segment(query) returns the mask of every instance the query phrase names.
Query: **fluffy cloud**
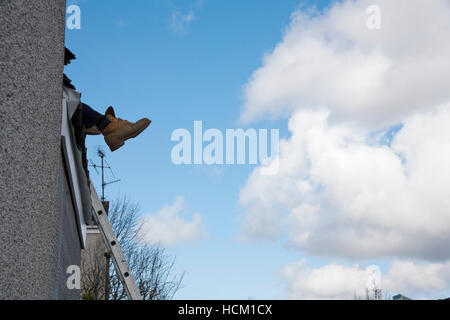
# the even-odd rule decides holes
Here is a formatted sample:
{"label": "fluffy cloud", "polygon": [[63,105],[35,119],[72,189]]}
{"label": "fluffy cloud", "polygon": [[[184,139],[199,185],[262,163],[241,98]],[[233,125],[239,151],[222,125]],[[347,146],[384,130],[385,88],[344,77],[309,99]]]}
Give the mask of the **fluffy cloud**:
{"label": "fluffy cloud", "polygon": [[450,262],[441,263],[421,264],[415,263],[411,261],[394,261],[389,271],[384,280],[382,279],[382,285],[388,290],[392,292],[401,292],[412,297],[416,296],[419,298],[445,298],[441,293],[446,291],[448,297],[449,293],[450,281]]}
{"label": "fluffy cloud", "polygon": [[298,112],[291,118],[289,127],[293,136],[280,144],[280,170],[277,176],[262,176],[255,170],[240,194],[241,203],[246,209],[244,220],[245,233],[248,238],[276,238],[284,230],[288,230],[293,245],[312,254],[353,258],[373,258],[403,256],[431,259],[450,259],[450,250],[447,244],[450,240],[450,165],[450,105],[444,105],[438,111],[413,116],[405,120],[403,126],[393,137],[368,135],[343,125],[329,125],[328,114],[315,112]]}
{"label": "fluffy cloud", "polygon": [[[449,284],[450,234],[450,90],[450,41],[447,41],[450,28],[450,0],[436,0],[425,5],[422,0],[372,1],[359,0],[337,3],[323,14],[301,9],[295,12],[282,40],[271,53],[265,55],[262,67],[255,71],[245,87],[241,120],[253,121],[266,117],[288,117],[291,136],[280,143],[279,174],[272,176],[261,175],[258,167],[250,176],[239,194],[243,208],[243,235],[248,239],[276,239],[288,233],[288,245],[310,255],[361,261],[378,258],[393,259],[390,271],[383,276],[386,289],[416,295],[445,289]],[[333,264],[312,270],[303,262],[286,266],[285,272],[291,298],[352,298],[356,290],[364,289],[365,270],[360,267],[350,267]],[[374,4],[381,8],[381,30],[368,30],[366,8]],[[412,264],[408,259],[422,262]]]}
{"label": "fluffy cloud", "polygon": [[382,28],[378,32],[366,28],[366,8],[374,2],[361,0],[338,3],[323,15],[296,12],[283,40],[272,53],[265,56],[263,66],[256,71],[246,86],[243,119],[252,120],[265,115],[290,115],[289,128],[292,137],[281,142],[280,174],[273,176],[262,176],[255,170],[240,193],[240,201],[244,208],[244,233],[249,239],[260,238],[276,239],[285,229],[289,232],[292,245],[311,254],[351,258],[410,257],[438,260],[450,259],[450,250],[446,244],[450,239],[450,126],[450,92],[447,87],[450,82],[450,42],[446,41],[450,27],[450,1],[438,0],[423,9],[423,1],[376,1],[382,12]]}
{"label": "fluffy cloud", "polygon": [[287,298],[292,299],[352,299],[356,297],[365,298],[367,288],[377,287],[382,290],[382,298],[401,293],[412,298],[446,298],[442,294],[450,285],[450,262],[429,264],[421,264],[410,261],[394,260],[386,274],[377,274],[378,267],[372,266],[365,268],[357,265],[353,266],[346,266],[339,264],[331,264],[318,268],[310,268],[304,260],[287,265],[283,271],[283,277],[287,287]]}
{"label": "fluffy cloud", "polygon": [[165,207],[161,209],[155,214],[148,214],[141,217],[142,227],[140,231],[141,240],[144,242],[153,243],[158,242],[165,246],[172,246],[188,242],[193,242],[206,236],[203,228],[201,215],[199,213],[195,213],[191,221],[183,219],[181,212],[183,209],[183,198],[180,197],[176,199],[174,204]]}
{"label": "fluffy cloud", "polygon": [[[398,121],[413,111],[427,110],[433,106],[449,101],[450,95],[448,88],[450,81],[450,41],[447,41],[450,28],[450,3],[446,0],[431,1],[425,5],[423,0],[377,0],[345,1],[336,5],[324,15],[300,10],[294,13],[291,25],[287,28],[282,42],[277,45],[274,51],[264,57],[262,67],[255,72],[245,88],[242,120],[249,121],[265,116],[289,116],[295,109],[324,108],[331,110],[332,119],[363,122],[365,126],[389,125]],[[381,10],[381,30],[369,30],[366,26],[367,19],[366,8],[375,3]]]}
{"label": "fluffy cloud", "polygon": [[337,264],[330,264],[320,268],[312,269],[308,266],[305,260],[287,265],[283,271],[283,276],[287,286],[287,299],[351,299],[357,297],[364,297],[366,294],[367,281],[370,274],[366,269],[358,266],[349,267]]}

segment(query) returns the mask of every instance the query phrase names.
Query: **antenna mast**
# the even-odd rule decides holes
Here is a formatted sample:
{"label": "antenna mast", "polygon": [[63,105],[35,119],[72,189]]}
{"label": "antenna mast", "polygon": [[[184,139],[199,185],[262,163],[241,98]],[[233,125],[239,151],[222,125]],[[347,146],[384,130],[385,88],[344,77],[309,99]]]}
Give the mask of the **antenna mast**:
{"label": "antenna mast", "polygon": [[[90,167],[93,167],[98,174],[97,168],[100,168],[101,170],[102,182],[101,187],[102,185],[102,194],[101,201],[104,202],[105,200],[105,187],[110,184],[116,183],[121,181],[120,179],[112,181],[106,182],[105,181],[104,169],[109,169],[114,177],[115,179],[115,176],[109,164],[105,158],[106,157],[105,153],[102,149],[101,146],[98,146],[97,153],[98,151],[98,155],[101,159],[101,165],[97,165],[91,161],[91,163]],[[106,161],[106,166],[105,164]]]}

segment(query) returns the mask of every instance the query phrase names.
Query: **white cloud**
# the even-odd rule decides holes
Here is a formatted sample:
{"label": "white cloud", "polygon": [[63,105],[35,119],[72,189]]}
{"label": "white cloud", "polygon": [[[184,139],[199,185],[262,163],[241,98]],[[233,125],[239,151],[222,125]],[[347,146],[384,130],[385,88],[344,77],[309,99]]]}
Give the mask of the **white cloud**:
{"label": "white cloud", "polygon": [[143,215],[140,219],[142,226],[140,233],[143,242],[152,243],[158,242],[165,246],[172,246],[184,243],[193,242],[203,238],[206,236],[203,227],[201,215],[198,213],[194,213],[191,221],[184,219],[181,213],[183,209],[184,198],[178,197],[172,205],[164,207],[155,214],[149,214]]}
{"label": "white cloud", "polygon": [[[323,108],[331,111],[332,120],[359,121],[372,126],[395,124],[413,111],[427,110],[450,99],[448,87],[450,80],[450,41],[446,41],[450,27],[450,3],[446,0],[429,1],[425,4],[423,0],[361,0],[344,2],[336,5],[324,15],[298,11],[293,15],[292,22],[286,31],[283,39],[272,52],[264,57],[262,67],[255,71],[245,88],[242,120],[251,121],[266,116],[289,116],[294,110]],[[367,17],[366,8],[374,3],[381,8],[382,30],[369,30],[366,26]]]}
{"label": "white cloud", "polygon": [[[280,173],[274,176],[261,176],[258,169],[252,173],[240,194],[240,201],[244,208],[244,235],[249,239],[275,239],[287,230],[291,245],[310,254],[358,259],[393,257],[415,257],[433,260],[445,260],[450,258],[450,207],[450,107],[450,41],[446,41],[450,28],[450,1],[437,0],[424,7],[423,1],[360,1],[338,3],[324,15],[313,15],[297,12],[282,41],[271,54],[265,56],[263,65],[247,83],[242,119],[253,120],[266,115],[289,115],[290,138],[281,142]],[[373,3],[380,5],[382,16],[382,27],[380,31],[366,29],[366,8]],[[398,133],[389,131],[391,125],[403,125]]]}
{"label": "white cloud", "polygon": [[[271,53],[265,54],[262,67],[255,71],[245,87],[241,120],[249,122],[266,117],[288,117],[291,136],[280,143],[279,175],[262,176],[257,168],[250,176],[239,194],[243,210],[243,236],[249,240],[264,239],[274,240],[288,233],[288,245],[312,256],[333,257],[350,261],[364,261],[377,258],[392,259],[390,270],[383,277],[386,290],[425,297],[448,288],[449,284],[450,234],[450,91],[447,86],[450,81],[450,0],[425,1],[420,0],[356,0],[339,3],[323,14],[298,10],[282,40]],[[356,290],[364,289],[365,270],[361,267],[332,264],[312,270],[303,261],[286,267],[285,274],[290,298],[352,298]],[[366,8],[374,3],[381,8],[381,31],[368,30]],[[409,258],[423,263],[412,263]]]}
{"label": "white cloud", "polygon": [[360,297],[365,296],[366,290],[366,285],[368,274],[365,269],[357,266],[351,267],[335,264],[330,264],[320,268],[312,269],[308,266],[305,259],[295,263],[291,263],[286,266],[283,271],[283,275],[287,286],[287,299],[351,299],[356,296]]}
{"label": "white cloud", "polygon": [[420,298],[445,298],[442,294],[445,290],[449,295],[450,279],[450,262],[440,263],[432,263],[428,264],[424,263],[419,264],[409,261],[394,261],[389,271],[384,280],[384,287],[396,292],[400,292],[408,296]]}
{"label": "white cloud", "polygon": [[292,245],[311,254],[352,258],[372,258],[405,256],[441,260],[450,258],[450,249],[447,244],[450,240],[450,165],[450,103],[433,112],[412,116],[405,120],[402,128],[393,139],[391,145],[385,145],[383,136],[375,137],[343,125],[329,125],[327,113],[315,112],[299,112],[292,116],[289,125],[292,137],[280,143],[280,170],[277,176],[263,176],[255,169],[240,194],[240,200],[246,211],[244,217],[244,231],[247,238],[253,239],[257,238],[276,239],[285,229],[289,233]]}
{"label": "white cloud", "polygon": [[188,25],[195,19],[195,15],[193,10],[189,10],[187,13],[183,13],[177,10],[173,11],[172,10],[171,19],[171,27],[174,32],[179,33],[183,33]]}
{"label": "white cloud", "polygon": [[[283,269],[283,277],[287,287],[287,298],[292,299],[353,299],[357,297],[364,298],[366,294],[366,288],[370,287],[373,275],[371,272],[372,266],[366,268],[358,265],[348,266],[337,264],[330,264],[317,268],[310,268],[305,260],[289,264]],[[429,264],[417,263],[410,261],[394,260],[386,274],[381,274],[376,286],[383,291],[382,298],[400,293],[414,299],[423,298],[446,298],[441,294],[450,287],[450,262]]]}

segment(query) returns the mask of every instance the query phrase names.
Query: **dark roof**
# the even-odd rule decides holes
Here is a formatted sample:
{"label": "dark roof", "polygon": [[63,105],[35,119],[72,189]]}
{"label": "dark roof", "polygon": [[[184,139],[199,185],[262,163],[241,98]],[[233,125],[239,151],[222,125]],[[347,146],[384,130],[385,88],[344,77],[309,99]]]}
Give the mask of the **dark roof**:
{"label": "dark roof", "polygon": [[72,60],[76,59],[76,58],[75,54],[71,52],[68,48],[65,47],[65,60]]}

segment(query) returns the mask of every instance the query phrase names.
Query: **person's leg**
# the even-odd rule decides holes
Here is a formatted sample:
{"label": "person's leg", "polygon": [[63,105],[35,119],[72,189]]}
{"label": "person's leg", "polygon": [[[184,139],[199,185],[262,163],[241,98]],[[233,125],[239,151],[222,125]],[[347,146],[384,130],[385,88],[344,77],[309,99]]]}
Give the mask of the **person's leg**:
{"label": "person's leg", "polygon": [[91,127],[96,126],[99,131],[102,132],[111,122],[106,116],[99,113],[86,104],[82,103],[83,125],[84,125],[86,129],[93,128]]}

